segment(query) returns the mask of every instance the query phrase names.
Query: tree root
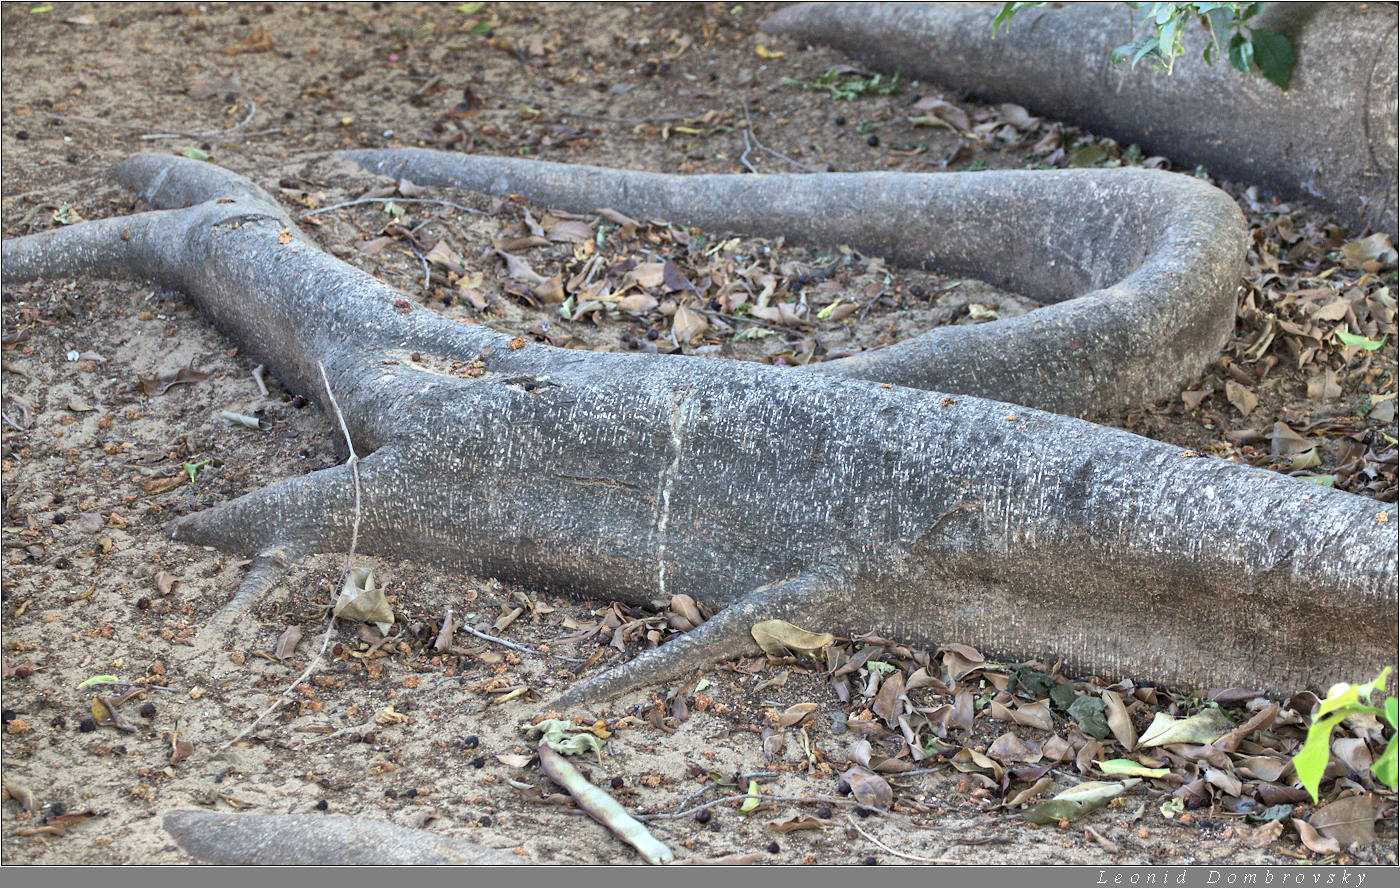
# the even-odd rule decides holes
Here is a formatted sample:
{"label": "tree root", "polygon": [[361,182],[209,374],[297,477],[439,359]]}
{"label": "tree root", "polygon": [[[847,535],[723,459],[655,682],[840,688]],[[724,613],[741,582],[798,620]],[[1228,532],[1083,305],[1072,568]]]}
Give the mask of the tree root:
{"label": "tree root", "polygon": [[1243,272],[1246,228],[1239,210],[1227,195],[1190,177],[1137,169],[919,174],[667,175],[418,149],[377,149],[341,152],[369,171],[426,184],[525,197],[561,209],[589,213],[605,206],[636,216],[827,246],[848,245],[900,264],[935,268],[987,280],[1051,305],[1026,315],[983,324],[941,327],[886,348],[807,366],[808,370],[924,389],[975,395],[1077,416],[1093,416],[1114,408],[1139,407],[1178,392],[1218,356],[1233,326],[1236,294]]}
{"label": "tree root", "polygon": [[535,862],[516,854],[417,829],[366,818],[328,815],[266,814],[236,814],[189,810],[176,810],[165,813],[162,823],[183,851],[202,862],[221,865],[334,866],[359,865],[386,866],[413,865],[529,865]]}
{"label": "tree root", "polygon": [[1242,75],[1220,58],[1208,65],[1199,51],[1209,37],[1197,30],[1167,76],[1150,65],[1113,64],[1109,50],[1143,35],[1137,13],[1088,5],[1023,10],[997,35],[991,27],[997,8],[972,4],[802,3],[782,9],[762,24],[763,31],[832,46],[882,70],[969,92],[983,101],[1020,103],[1030,110],[1168,157],[1185,167],[1203,165],[1216,177],[1255,183],[1285,196],[1318,202],[1359,231],[1371,227],[1397,237],[1397,28],[1395,9],[1383,4],[1267,3],[1249,25],[1276,30],[1292,43],[1297,61],[1286,92],[1256,74]]}
{"label": "tree root", "polygon": [[[322,363],[362,460],[363,551],[442,563],[538,589],[645,604],[683,592],[718,613],[712,622],[615,672],[589,679],[568,699],[612,695],[699,668],[746,645],[745,622],[777,617],[841,635],[869,631],[928,647],[956,639],[1002,659],[1062,656],[1068,669],[1183,686],[1248,686],[1279,694],[1374,673],[1397,658],[1397,508],[1095,425],[1006,403],[889,385],[830,372],[794,372],[745,362],[577,352],[532,344],[512,349],[507,336],[410,307],[394,290],[319,251],[257,187],[206,163],[151,155],[123,163],[122,177],[164,210],[139,217],[148,231],[119,247],[121,223],[94,222],[3,243],[4,281],[94,273],[151,277],[184,290],[220,328],[293,391],[320,400]],[[989,267],[976,251],[1003,237],[1018,207],[1034,235],[992,254],[1006,275],[1068,298],[1082,287],[1109,287],[1027,316],[1022,350],[990,338],[968,364],[994,366],[1007,396],[1033,388],[1037,369],[1060,400],[1075,395],[1059,378],[1083,370],[1087,392],[1116,374],[1098,355],[1136,318],[1159,339],[1165,324],[1184,340],[1174,351],[1150,350],[1151,362],[1178,368],[1152,377],[1157,388],[1219,345],[1215,308],[1200,313],[1189,294],[1228,303],[1238,269],[1238,213],[1228,201],[1171,177],[986,174],[939,188],[884,175],[784,179],[780,194],[754,176],[741,185],[774,199],[774,218],[815,234],[831,219],[835,239],[858,233],[856,204],[800,224],[793,211],[831,199],[875,201],[871,230],[888,232],[912,186],[919,224],[954,235],[910,248],[964,267]],[[343,551],[352,532],[353,478],[341,467],[282,482],[177,522],[176,539],[264,557],[248,589],[260,589],[277,564],[307,551]],[[1054,228],[1064,230],[1064,187],[1084,193],[1087,234],[1050,237],[1031,196],[1055,207]],[[732,209],[735,201],[705,180],[676,200]],[[467,380],[434,368],[481,357],[485,373]],[[491,188],[515,188],[510,167],[498,167]],[[611,173],[582,169],[583,194]],[[524,377],[548,377],[551,386],[522,386]],[[1052,346],[1065,357],[1035,366]]]}

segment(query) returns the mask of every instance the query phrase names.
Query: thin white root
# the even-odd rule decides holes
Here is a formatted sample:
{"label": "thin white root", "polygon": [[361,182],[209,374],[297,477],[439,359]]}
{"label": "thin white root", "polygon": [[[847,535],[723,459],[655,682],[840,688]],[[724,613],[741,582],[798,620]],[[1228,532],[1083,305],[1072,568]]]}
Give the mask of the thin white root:
{"label": "thin white root", "polygon": [[886,852],[900,858],[921,863],[955,865],[960,861],[948,858],[931,858],[903,853],[888,846],[866,831],[848,814],[847,819],[859,834]]}
{"label": "thin white root", "polygon": [[542,743],[538,752],[542,768],[548,777],[567,791],[584,811],[638,851],[649,864],[658,865],[673,862],[674,853],[649,832],[644,825],[630,816],[621,805],[606,792],[588,782],[572,764],[546,744]]}

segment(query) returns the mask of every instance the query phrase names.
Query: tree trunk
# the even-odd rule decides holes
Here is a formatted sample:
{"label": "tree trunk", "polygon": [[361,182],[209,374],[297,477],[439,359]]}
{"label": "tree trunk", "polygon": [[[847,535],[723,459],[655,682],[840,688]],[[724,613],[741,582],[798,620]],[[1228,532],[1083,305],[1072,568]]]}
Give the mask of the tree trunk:
{"label": "tree trunk", "polygon": [[[266,363],[290,389],[316,398],[322,362],[361,454],[362,548],[387,556],[446,562],[538,589],[651,604],[685,592],[719,613],[704,625],[619,667],[574,685],[557,704],[580,706],[671,678],[752,648],[752,623],[775,618],[842,634],[871,630],[921,646],[961,640],[997,658],[1064,657],[1070,669],[1181,686],[1250,686],[1277,693],[1371,675],[1396,659],[1396,508],[1062,416],[1000,402],[728,360],[577,352],[530,344],[514,349],[506,336],[476,325],[450,323],[315,247],[268,196],[229,172],[183,158],[142,156],[121,164],[119,176],[163,211],[72,226],[4,243],[5,282],[78,274],[134,275],[184,290],[246,352]],[[307,552],[344,550],[350,535],[356,484],[344,466],[284,481],[176,522],[175,539],[259,556],[259,589],[275,569]],[[480,378],[455,376],[453,362],[485,361]]]}
{"label": "tree trunk", "polygon": [[1144,33],[1140,14],[1118,5],[1084,4],[1020,11],[998,36],[991,32],[997,4],[809,3],[783,9],[764,23],[763,30],[834,47],[884,71],[934,82],[990,102],[1015,101],[1033,111],[1166,156],[1181,165],[1204,165],[1213,176],[1267,186],[1285,197],[1314,200],[1359,231],[1371,227],[1397,237],[1397,18],[1394,4],[1293,3],[1267,5],[1249,24],[1278,31],[1292,42],[1298,59],[1286,93],[1256,73],[1243,74],[1221,59],[1207,66],[1200,53],[1208,37],[1193,25],[1170,76],[1149,65],[1112,64],[1109,51]]}

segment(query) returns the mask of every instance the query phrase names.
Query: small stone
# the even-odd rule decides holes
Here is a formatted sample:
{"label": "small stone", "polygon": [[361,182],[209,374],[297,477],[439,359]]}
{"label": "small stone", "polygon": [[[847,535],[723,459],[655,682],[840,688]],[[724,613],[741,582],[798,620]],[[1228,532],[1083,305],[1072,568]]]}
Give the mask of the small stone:
{"label": "small stone", "polygon": [[616,776],[610,779],[610,788],[615,790],[624,787],[624,782],[623,778],[619,776]]}
{"label": "small stone", "polygon": [[95,731],[97,729],[97,725],[94,719],[90,717],[83,719],[79,724],[78,728],[80,732],[86,733]]}
{"label": "small stone", "polygon": [[867,136],[866,143],[871,147],[877,147],[880,143],[879,137],[873,133]]}
{"label": "small stone", "polygon": [[139,610],[147,610],[150,606],[150,601],[149,597],[143,596],[138,598],[135,604]]}
{"label": "small stone", "polygon": [[695,813],[695,820],[701,825],[709,823],[712,818],[712,814],[709,808],[703,808]]}
{"label": "small stone", "polygon": [[147,701],[140,706],[138,711],[141,716],[148,719],[152,718],[156,715],[157,709],[154,703]]}
{"label": "small stone", "polygon": [[487,760],[483,757],[478,757],[473,759],[471,763],[472,767],[478,769],[484,768]]}
{"label": "small stone", "polygon": [[324,799],[323,799],[316,802],[314,806],[315,810],[320,811],[324,811],[328,810],[328,802]]}
{"label": "small stone", "polygon": [[833,815],[832,807],[824,805],[817,809],[816,816],[821,819],[831,819]]}
{"label": "small stone", "polygon": [[851,794],[851,785],[845,780],[843,779],[838,782],[837,789],[838,794],[843,796]]}
{"label": "small stone", "polygon": [[467,749],[472,749],[479,746],[479,738],[475,735],[469,735],[462,740],[463,747]]}
{"label": "small stone", "polygon": [[480,824],[485,827],[489,827],[492,825],[493,821],[490,815],[482,815],[479,820]]}

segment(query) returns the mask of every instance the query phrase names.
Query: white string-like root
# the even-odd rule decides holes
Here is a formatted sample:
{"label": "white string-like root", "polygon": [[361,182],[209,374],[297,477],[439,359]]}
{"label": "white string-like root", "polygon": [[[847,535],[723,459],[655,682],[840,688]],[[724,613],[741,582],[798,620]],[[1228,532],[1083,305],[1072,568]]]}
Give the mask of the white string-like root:
{"label": "white string-like root", "polygon": [[855,830],[865,838],[886,852],[903,859],[922,863],[956,865],[959,861],[948,858],[931,858],[908,854],[893,849],[866,831],[848,814],[847,819]]}
{"label": "white string-like root", "polygon": [[302,214],[297,218],[304,219],[335,210],[353,206],[374,203],[410,203],[431,204],[451,207],[463,211],[479,215],[489,215],[483,211],[445,200],[420,198],[364,198],[340,203],[317,209]]}
{"label": "white string-like root", "polygon": [[668,863],[674,860],[674,854],[666,845],[655,838],[644,825],[635,819],[608,793],[588,782],[577,769],[560,754],[543,742],[538,751],[541,766],[547,776],[567,791],[587,814],[639,851],[647,862],[654,865]]}
{"label": "white string-like root", "polygon": [[[347,462],[350,466],[354,483],[354,511],[351,542],[347,553],[344,574],[348,576],[353,563],[362,517],[361,490],[358,468],[358,459],[344,416],[334,395],[322,362],[316,363],[326,390],[327,398],[339,423],[349,454]],[[312,675],[322,662],[334,628],[336,619],[333,613],[328,616],[327,625],[322,637],[320,647],[310,663],[303,671],[258,718],[220,748],[219,752],[224,752],[259,726],[265,719],[280,709],[288,700],[293,692]]]}

